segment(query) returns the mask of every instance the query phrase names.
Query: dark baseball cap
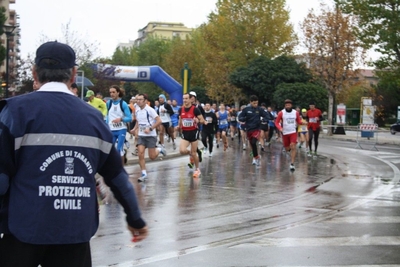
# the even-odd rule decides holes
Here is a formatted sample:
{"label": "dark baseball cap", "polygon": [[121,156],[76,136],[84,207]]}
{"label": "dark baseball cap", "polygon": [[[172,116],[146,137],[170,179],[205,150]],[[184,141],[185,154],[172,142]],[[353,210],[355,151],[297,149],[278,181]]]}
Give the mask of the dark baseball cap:
{"label": "dark baseball cap", "polygon": [[[36,53],[35,64],[39,67],[46,69],[68,69],[76,66],[75,59],[76,61],[76,56],[74,51],[69,45],[57,42],[56,40],[51,42],[47,42],[43,44],[37,49]],[[50,58],[51,62],[45,60]]]}

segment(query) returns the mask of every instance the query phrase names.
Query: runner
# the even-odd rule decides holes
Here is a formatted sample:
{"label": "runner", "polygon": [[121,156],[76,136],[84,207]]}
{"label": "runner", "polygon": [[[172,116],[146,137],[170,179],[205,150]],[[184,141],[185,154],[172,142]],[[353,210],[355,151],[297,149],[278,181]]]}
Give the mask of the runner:
{"label": "runner", "polygon": [[113,134],[113,145],[117,140],[117,149],[121,155],[123,165],[125,161],[125,152],[123,148],[124,146],[127,129],[126,123],[130,122],[132,120],[132,116],[128,105],[122,98],[124,94],[123,90],[117,85],[112,85],[109,89],[111,99],[107,103],[107,107],[108,113],[106,117],[106,121],[110,129]]}
{"label": "runner", "polygon": [[[197,119],[201,124],[207,125],[207,121],[205,121],[199,109],[192,104],[192,100],[189,98],[189,94],[183,94],[183,105],[179,112],[179,123],[177,127],[182,129],[182,134],[183,138],[180,142],[180,154],[185,155],[190,155],[190,160],[189,167],[193,167],[193,163],[196,169],[192,176],[197,179],[201,173],[199,167],[199,162],[201,162],[201,158],[202,156],[200,151],[198,148],[198,137],[199,133],[197,123]],[[188,148],[189,144],[191,146],[191,150],[189,152]]]}
{"label": "runner", "polygon": [[267,107],[267,110],[271,115],[273,119],[269,120],[268,131],[267,147],[268,146],[270,146],[272,141],[272,139],[274,132],[277,132],[275,125],[275,120],[277,115],[275,111],[273,110],[271,106]]}
{"label": "runner", "polygon": [[258,154],[257,143],[259,139],[260,135],[260,131],[261,117],[269,118],[270,115],[263,109],[258,106],[258,97],[253,94],[250,98],[250,105],[246,107],[242,111],[239,116],[239,121],[246,124],[247,132],[247,138],[249,141],[252,148],[253,161],[252,162],[253,165],[260,166],[260,157]]}
{"label": "runner", "polygon": [[172,128],[171,116],[175,113],[174,112],[171,106],[166,102],[166,98],[165,95],[161,94],[159,96],[159,108],[157,113],[158,113],[161,119],[162,123],[159,128],[159,141],[161,146],[164,147],[164,133],[167,133],[168,135],[172,140],[173,149],[175,150],[176,148],[175,140],[174,135],[174,128]]}
{"label": "runner", "polygon": [[[247,144],[246,127],[245,123],[243,122],[238,121],[238,127],[240,135],[239,142],[240,144],[240,139],[242,142],[243,150],[246,150]],[[246,107],[246,105],[242,105],[239,112],[238,113],[238,118],[239,118],[241,113]]]}
{"label": "runner", "polygon": [[174,135],[173,135],[176,140],[177,135],[176,133],[177,131],[175,129],[178,125],[179,119],[179,109],[181,108],[178,104],[176,99],[173,99],[172,102],[172,108],[174,112],[174,113],[171,117],[171,121],[173,129],[174,127]]}
{"label": "runner", "polygon": [[290,170],[294,171],[295,169],[294,163],[296,154],[297,136],[297,130],[296,132],[297,125],[303,124],[303,123],[298,112],[292,109],[292,101],[289,99],[285,99],[285,108],[279,112],[277,117],[275,121],[275,124],[277,128],[281,133],[283,145],[286,151],[286,152],[290,152],[291,157]]}
{"label": "runner", "polygon": [[[207,147],[209,150],[209,157],[212,157],[213,147],[214,134],[215,134],[218,128],[218,123],[216,115],[211,111],[211,107],[210,103],[206,103],[204,108],[205,110],[205,120],[207,121],[207,125],[204,125],[202,131],[202,142],[204,146],[204,152],[207,151]],[[207,144],[207,138],[208,140],[208,147]]]}
{"label": "runner", "polygon": [[[323,120],[322,114],[321,110],[317,109],[315,106],[315,102],[311,102],[309,106],[310,108],[307,112],[308,121],[309,141],[309,147],[310,155],[312,155],[315,157],[317,157],[318,142],[320,130],[320,121]],[[314,137],[314,139],[315,149],[313,154],[312,150],[312,143]]]}
{"label": "runner", "polygon": [[303,124],[299,125],[298,128],[298,132],[300,135],[300,141],[299,148],[300,150],[302,146],[304,142],[305,143],[306,151],[307,155],[310,156],[308,145],[309,137],[309,135],[307,127],[307,119],[308,121],[307,115],[307,111],[304,107],[301,111],[301,117]]}
{"label": "runner", "polygon": [[[260,137],[259,142],[262,153],[263,152],[265,151],[265,140],[267,137],[268,130],[268,126],[269,120],[266,118],[262,117],[261,121],[260,130]],[[267,111],[266,104],[264,103],[262,103],[260,107],[266,111]],[[269,115],[268,119],[270,117]]]}
{"label": "runner", "polygon": [[222,139],[224,146],[224,150],[225,152],[228,147],[228,143],[226,134],[229,126],[228,121],[228,113],[225,109],[225,107],[224,103],[221,103],[219,107],[219,111],[216,114],[216,116],[218,120],[218,124],[217,141],[217,148],[219,148],[220,137]]}
{"label": "runner", "polygon": [[230,131],[231,141],[233,141],[235,136],[236,135],[238,134],[237,127],[237,113],[236,108],[232,107],[229,113]]}
{"label": "runner", "polygon": [[155,110],[146,104],[147,96],[143,94],[138,94],[136,98],[138,108],[136,108],[135,115],[137,123],[136,122],[135,128],[130,132],[134,133],[137,128],[138,130],[138,149],[139,163],[141,170],[141,175],[138,179],[139,182],[143,182],[147,177],[147,173],[145,163],[145,150],[147,147],[150,160],[155,160],[160,153],[165,156],[167,155],[166,150],[162,147],[156,148],[157,140],[157,134],[155,128],[162,124],[161,120]]}

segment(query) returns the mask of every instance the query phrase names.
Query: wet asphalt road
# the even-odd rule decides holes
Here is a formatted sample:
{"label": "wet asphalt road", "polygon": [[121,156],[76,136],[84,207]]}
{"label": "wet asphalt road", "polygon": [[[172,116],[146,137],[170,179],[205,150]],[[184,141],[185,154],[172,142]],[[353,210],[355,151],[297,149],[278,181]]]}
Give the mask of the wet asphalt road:
{"label": "wet asphalt road", "polygon": [[144,183],[136,183],[141,170],[135,165],[126,167],[136,190],[143,215],[150,228],[149,238],[138,244],[130,242],[131,238],[127,230],[122,208],[111,199],[108,204],[101,206],[99,230],[91,242],[93,266],[351,266],[398,266],[400,259],[398,252],[400,245],[400,190],[396,187],[399,177],[400,158],[398,146],[377,146],[379,151],[355,149],[355,144],[351,142],[328,140],[320,140],[319,157],[315,159],[307,157],[304,151],[298,153],[295,172],[289,171],[289,157],[281,151],[281,143],[275,143],[262,156],[260,169],[252,165],[249,150],[244,151],[235,143],[226,153],[220,148],[210,157],[206,153],[201,167],[202,178],[192,178],[192,173],[187,166],[188,158],[184,157],[147,163],[149,179]]}

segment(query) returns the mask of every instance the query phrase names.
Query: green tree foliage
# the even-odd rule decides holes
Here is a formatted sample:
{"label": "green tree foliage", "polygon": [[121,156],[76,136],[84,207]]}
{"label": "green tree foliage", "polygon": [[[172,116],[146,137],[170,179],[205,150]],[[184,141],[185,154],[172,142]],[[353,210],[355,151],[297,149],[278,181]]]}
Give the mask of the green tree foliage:
{"label": "green tree foliage", "polygon": [[354,29],[358,37],[363,43],[365,47],[370,48],[374,47],[376,51],[383,55],[375,64],[380,69],[389,67],[400,66],[400,0],[334,0],[344,12],[357,16],[359,18],[359,22]]}
{"label": "green tree foliage", "polygon": [[206,64],[204,56],[205,50],[205,42],[202,33],[200,29],[195,29],[191,34],[190,38],[182,39],[178,37],[173,39],[171,42],[171,46],[169,52],[165,56],[165,68],[164,70],[179,82],[182,84],[181,71],[185,63],[188,63],[188,66],[191,70],[191,76],[190,83],[191,87],[196,86],[205,87],[205,82],[204,71]]}
{"label": "green tree foliage", "polygon": [[328,97],[327,90],[321,86],[316,84],[308,83],[280,83],[277,88],[273,95],[273,99],[276,104],[277,102],[277,107],[283,108],[285,99],[291,99],[293,102],[293,106],[297,106],[301,108],[306,108],[308,109],[310,101],[314,101],[319,109],[323,111],[327,110],[328,104]]}
{"label": "green tree foliage", "polygon": [[[6,13],[6,9],[4,7],[0,7],[0,35],[3,35],[4,33],[3,26],[7,20]],[[5,44],[0,46],[0,61],[1,61],[5,60],[6,54],[6,49]]]}
{"label": "green tree foliage", "polygon": [[383,120],[392,116],[397,116],[397,107],[400,106],[400,70],[398,69],[393,71],[382,71],[378,74],[380,78],[378,85],[376,89],[376,93],[378,97],[376,101],[374,101],[377,106],[380,107],[380,111],[382,114]]}
{"label": "green tree foliage", "polygon": [[[329,92],[328,124],[332,126],[333,120],[333,108],[336,95],[354,73],[352,70],[353,64],[358,63],[358,59],[362,60],[365,51],[353,31],[357,23],[354,17],[344,15],[338,7],[332,8],[322,4],[318,15],[312,9],[302,23],[302,28],[304,35],[304,44],[308,51],[306,60],[314,74]],[[328,133],[331,134],[331,127]]]}
{"label": "green tree foliage", "polygon": [[274,59],[270,59],[264,56],[261,56],[251,61],[247,67],[238,67],[230,76],[230,82],[237,87],[243,89],[243,93],[247,96],[254,94],[259,96],[260,100],[267,103],[268,105],[275,104],[279,104],[279,102],[273,102],[273,96],[279,85],[283,83],[309,83],[312,79],[311,72],[306,68],[304,63],[298,64],[294,58],[283,55]]}
{"label": "green tree foliage", "polygon": [[229,102],[233,100],[237,101],[244,96],[239,89],[229,83],[229,76],[232,71],[241,66],[245,66],[254,59],[262,55],[269,57],[273,57],[287,52],[291,52],[297,40],[292,27],[289,21],[289,12],[285,7],[285,0],[219,0],[216,5],[216,11],[209,14],[209,21],[202,29],[207,48],[204,54],[207,64],[204,70],[208,87],[207,90],[209,96],[218,101],[222,101]]}

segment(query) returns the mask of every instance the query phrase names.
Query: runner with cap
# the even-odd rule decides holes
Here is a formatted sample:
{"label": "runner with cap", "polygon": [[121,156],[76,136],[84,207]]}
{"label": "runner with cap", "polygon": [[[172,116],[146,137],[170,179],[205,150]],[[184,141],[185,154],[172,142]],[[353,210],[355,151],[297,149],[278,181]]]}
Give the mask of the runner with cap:
{"label": "runner with cap", "polygon": [[107,114],[107,110],[106,103],[102,100],[96,97],[95,96],[94,92],[92,90],[88,90],[86,94],[86,98],[88,98],[88,104],[100,111],[102,114],[104,119],[106,118]]}
{"label": "runner with cap", "polygon": [[275,122],[277,129],[281,132],[283,145],[286,152],[290,152],[291,159],[290,168],[291,171],[294,171],[295,169],[294,163],[296,155],[297,135],[297,125],[303,124],[303,123],[298,112],[292,108],[292,101],[289,99],[285,99],[285,108],[279,112]]}

